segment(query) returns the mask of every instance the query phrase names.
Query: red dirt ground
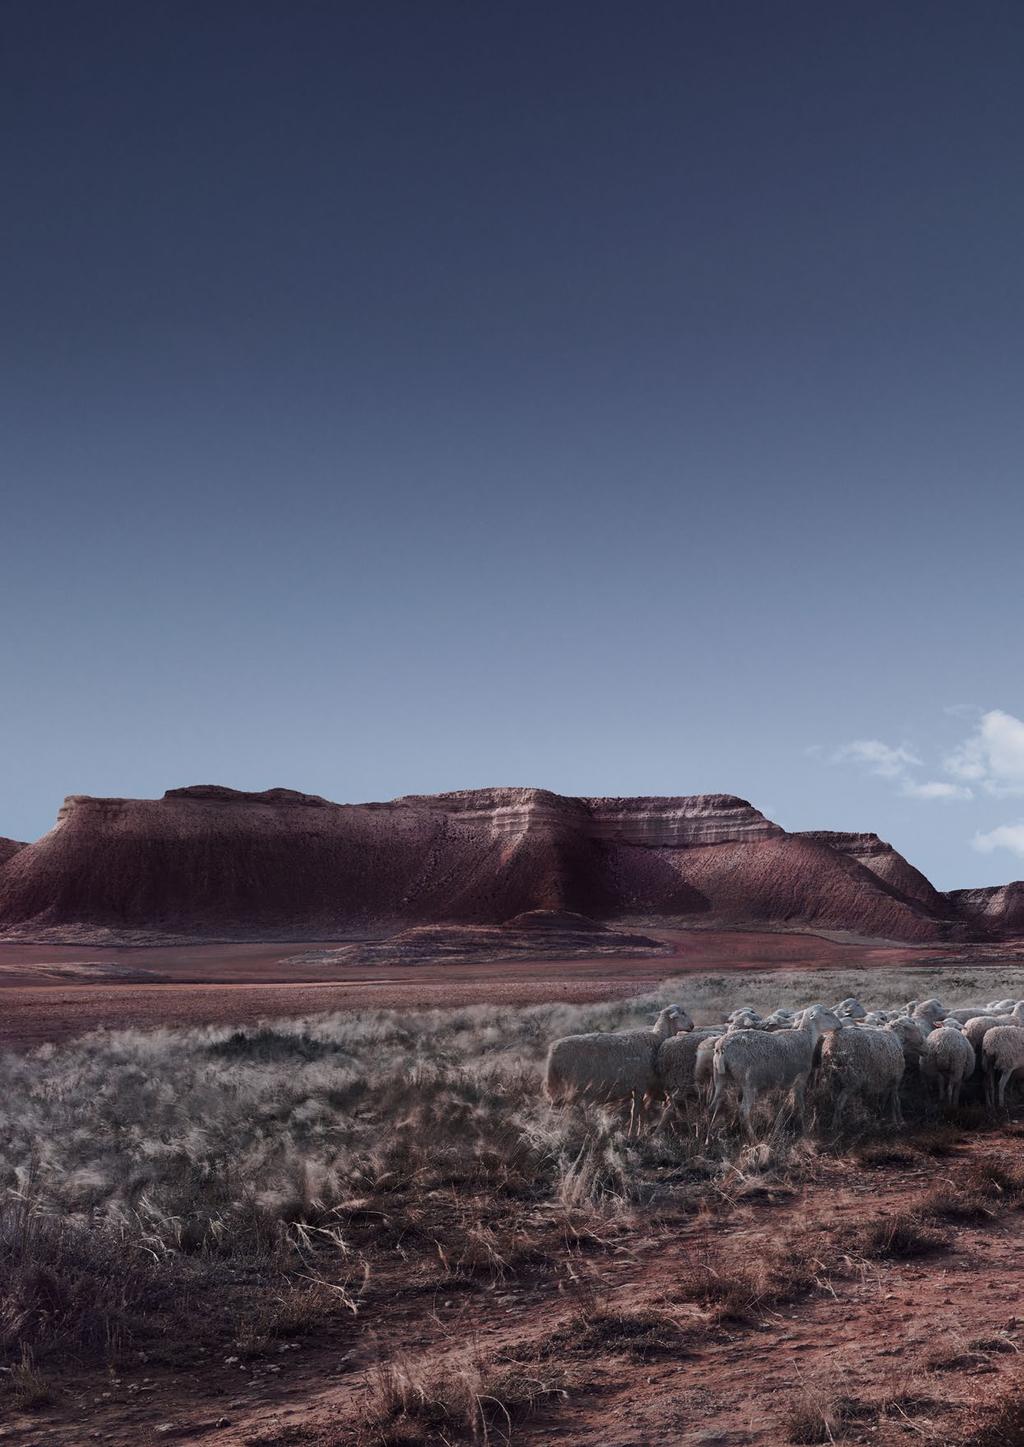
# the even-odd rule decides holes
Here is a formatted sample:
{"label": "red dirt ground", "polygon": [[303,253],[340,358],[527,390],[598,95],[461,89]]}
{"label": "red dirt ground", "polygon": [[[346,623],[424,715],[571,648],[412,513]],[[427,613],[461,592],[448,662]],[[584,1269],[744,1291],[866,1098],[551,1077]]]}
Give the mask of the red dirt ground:
{"label": "red dirt ground", "polygon": [[124,947],[0,944],[0,1046],[23,1047],[70,1038],[98,1027],[247,1023],[256,1019],[342,1009],[438,1007],[490,1002],[520,1005],[562,999],[580,1002],[645,992],[670,975],[694,971],[848,966],[890,966],[933,961],[940,952],[909,946],[839,942],[819,935],[717,931],[652,931],[673,945],[672,954],[637,959],[547,960],[350,969],[336,965],[292,964],[289,959],[309,951],[309,943]]}
{"label": "red dirt ground", "polygon": [[681,1348],[640,1364],[612,1350],[585,1355],[563,1348],[557,1364],[572,1366],[577,1380],[568,1398],[513,1430],[516,1447],[559,1441],[586,1447],[777,1447],[789,1441],[788,1411],[804,1389],[853,1400],[865,1417],[840,1435],[848,1443],[956,1442],[977,1410],[1015,1378],[1024,1341],[1024,1215],[1018,1210],[998,1212],[980,1224],[945,1227],[946,1247],[928,1260],[820,1261],[820,1286],[756,1320],[716,1325],[679,1290],[690,1262],[720,1248],[750,1260],[785,1239],[797,1250],[802,1237],[912,1208],[938,1179],[954,1173],[975,1154],[1018,1160],[1022,1142],[1012,1132],[963,1142],[948,1159],[878,1171],[841,1160],[824,1162],[820,1174],[801,1189],[756,1194],[714,1214],[667,1225],[653,1220],[610,1253],[464,1293],[411,1276],[402,1264],[370,1282],[358,1317],[256,1362],[229,1355],[197,1371],[179,1372],[145,1363],[112,1375],[105,1383],[69,1377],[62,1402],[35,1415],[11,1414],[0,1438],[27,1447],[80,1447],[93,1441],[124,1447],[167,1441],[253,1447],[347,1442],[373,1387],[379,1358],[434,1367],[469,1348],[536,1361],[536,1347],[589,1296],[618,1311],[656,1310],[673,1316],[688,1334]]}

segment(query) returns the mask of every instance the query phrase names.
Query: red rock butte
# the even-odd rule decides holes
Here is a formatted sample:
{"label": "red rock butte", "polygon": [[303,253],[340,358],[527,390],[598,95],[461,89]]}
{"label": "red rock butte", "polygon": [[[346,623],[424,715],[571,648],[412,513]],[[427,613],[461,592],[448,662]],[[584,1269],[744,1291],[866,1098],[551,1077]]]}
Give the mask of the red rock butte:
{"label": "red rock butte", "polygon": [[36,843],[0,847],[0,933],[11,939],[117,940],[142,934],[215,940],[379,938],[424,924],[493,926],[536,911],[556,911],[608,922],[841,931],[863,938],[911,942],[1000,938],[1024,932],[1024,884],[943,894],[877,835],[828,832],[787,833],[744,800],[724,793],[681,797],[577,798],[529,788],[489,788],[347,806],[282,788],[250,794],[211,784],[167,791],[158,801],[69,796],[53,829]]}

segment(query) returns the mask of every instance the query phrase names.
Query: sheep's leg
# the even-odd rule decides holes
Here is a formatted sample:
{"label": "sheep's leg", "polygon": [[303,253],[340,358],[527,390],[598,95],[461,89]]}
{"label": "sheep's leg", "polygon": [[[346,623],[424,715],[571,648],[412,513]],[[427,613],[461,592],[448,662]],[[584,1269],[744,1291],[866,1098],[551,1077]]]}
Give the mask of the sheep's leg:
{"label": "sheep's leg", "polygon": [[1003,1069],[1000,1073],[998,1089],[998,1104],[1000,1108],[1005,1108],[1005,1099],[1007,1086],[1011,1077],[1012,1071]]}
{"label": "sheep's leg", "polygon": [[792,1096],[794,1107],[799,1119],[801,1131],[806,1129],[806,1095],[807,1075],[801,1075],[794,1083],[792,1090]]}
{"label": "sheep's leg", "polygon": [[752,1085],[745,1083],[742,1090],[740,1106],[740,1115],[748,1136],[753,1136],[752,1115],[753,1106],[756,1100],[756,1090]]}
{"label": "sheep's leg", "polygon": [[986,1067],[984,1071],[984,1093],[986,1106],[990,1109],[994,1107],[995,1102],[994,1073],[990,1068]]}

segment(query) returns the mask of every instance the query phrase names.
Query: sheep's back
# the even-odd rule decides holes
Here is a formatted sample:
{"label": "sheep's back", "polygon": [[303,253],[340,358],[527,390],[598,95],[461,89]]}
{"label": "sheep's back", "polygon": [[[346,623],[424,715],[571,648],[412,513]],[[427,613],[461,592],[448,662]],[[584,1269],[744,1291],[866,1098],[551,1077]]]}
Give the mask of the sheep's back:
{"label": "sheep's back", "polygon": [[800,1075],[809,1071],[813,1062],[814,1046],[811,1035],[803,1030],[769,1032],[757,1030],[743,1030],[724,1035],[715,1044],[716,1061],[721,1059],[729,1075],[759,1089],[793,1084]]}
{"label": "sheep's back", "polygon": [[905,1068],[904,1052],[898,1037],[888,1030],[856,1027],[829,1032],[824,1038],[821,1055],[823,1069],[841,1084],[874,1086],[880,1089],[888,1088],[900,1082]]}

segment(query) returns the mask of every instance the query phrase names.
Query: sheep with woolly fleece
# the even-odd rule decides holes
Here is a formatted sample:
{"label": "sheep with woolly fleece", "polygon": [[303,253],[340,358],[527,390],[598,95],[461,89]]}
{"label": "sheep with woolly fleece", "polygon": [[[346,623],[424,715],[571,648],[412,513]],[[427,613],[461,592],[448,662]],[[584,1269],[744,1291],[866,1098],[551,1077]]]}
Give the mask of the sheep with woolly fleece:
{"label": "sheep with woolly fleece", "polygon": [[637,1101],[649,1099],[657,1090],[656,1058],[660,1045],[680,1030],[688,1031],[693,1028],[693,1021],[681,1006],[673,1005],[663,1009],[652,1027],[618,1032],[599,1032],[563,1037],[553,1042],[548,1052],[545,1076],[545,1091],[552,1102],[579,1096],[607,1102],[632,1098]]}
{"label": "sheep with woolly fleece", "polygon": [[986,1014],[972,1017],[963,1025],[963,1030],[975,1051],[979,1051],[986,1034],[994,1027],[1024,1027],[1024,1005],[1017,1005],[1010,1013],[998,1015]]}
{"label": "sheep with woolly fleece", "polygon": [[990,1003],[985,1007],[987,1011],[998,1013],[1010,1013],[1021,1001],[1014,999],[1006,999]]}
{"label": "sheep with woolly fleece", "polygon": [[833,1012],[842,1019],[863,1020],[868,1013],[865,1008],[856,997],[847,997],[835,1006]]}
{"label": "sheep with woolly fleece", "polygon": [[773,1032],[746,1030],[727,1033],[715,1042],[713,1053],[714,1094],[712,1101],[712,1116],[716,1114],[730,1085],[738,1087],[740,1094],[740,1116],[747,1131],[751,1131],[751,1114],[758,1095],[770,1089],[788,1090],[802,1121],[805,1114],[806,1083],[814,1063],[816,1048],[824,1032],[842,1029],[842,1021],[831,1011],[819,1005],[803,1011],[801,1023],[792,1028]]}
{"label": "sheep with woolly fleece", "polygon": [[703,1102],[710,1101],[714,1083],[713,1074],[714,1050],[719,1036],[710,1036],[698,1042],[694,1063],[694,1085],[699,1099]]}
{"label": "sheep with woolly fleece", "polygon": [[940,1000],[933,998],[922,1002],[917,1002],[910,1013],[912,1018],[919,1022],[929,1031],[934,1028],[936,1024],[944,1018],[947,1012]]}
{"label": "sheep with woolly fleece", "polygon": [[909,1016],[901,1015],[888,1022],[885,1027],[900,1041],[906,1067],[918,1068],[925,1035],[918,1023]]}
{"label": "sheep with woolly fleece", "polygon": [[949,1010],[944,1018],[948,1020],[956,1020],[963,1024],[967,1023],[970,1019],[984,1017],[997,1017],[1001,1015],[1010,1013],[1017,1003],[1011,1002],[1005,1009],[997,1009],[990,1006],[968,1006],[956,1007]]}
{"label": "sheep with woolly fleece", "polygon": [[1024,1029],[1013,1025],[1001,1025],[992,1028],[985,1034],[981,1048],[982,1064],[985,1086],[986,1101],[991,1106],[1004,1106],[1007,1086],[1014,1073],[1024,1067]]}
{"label": "sheep with woolly fleece", "polygon": [[925,1036],[920,1056],[919,1067],[923,1077],[933,1081],[937,1085],[939,1100],[953,1106],[957,1106],[964,1081],[972,1074],[975,1066],[975,1052],[967,1037],[958,1029],[939,1025]]}
{"label": "sheep with woolly fleece", "polygon": [[767,1024],[756,1012],[746,1009],[733,1012],[727,1019],[727,1031],[732,1032],[749,1029],[760,1030],[768,1029]]}
{"label": "sheep with woolly fleece", "polygon": [[903,1123],[899,1092],[905,1068],[904,1048],[898,1032],[889,1026],[876,1028],[859,1026],[834,1030],[825,1035],[821,1045],[821,1075],[834,1092],[834,1118],[837,1126],[851,1098],[856,1095],[879,1102],[888,1112],[894,1126]]}
{"label": "sheep with woolly fleece", "polygon": [[779,1007],[763,1020],[765,1029],[773,1030],[791,1027],[795,1017],[795,1011],[783,1007]]}
{"label": "sheep with woolly fleece", "polygon": [[658,1049],[656,1061],[656,1072],[660,1089],[669,1100],[679,1100],[691,1093],[700,1094],[700,1088],[696,1079],[696,1070],[699,1048],[706,1042],[711,1041],[711,1050],[715,1040],[725,1032],[724,1026],[698,1028],[672,1036],[662,1042]]}

